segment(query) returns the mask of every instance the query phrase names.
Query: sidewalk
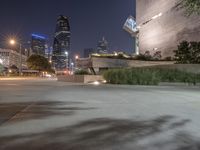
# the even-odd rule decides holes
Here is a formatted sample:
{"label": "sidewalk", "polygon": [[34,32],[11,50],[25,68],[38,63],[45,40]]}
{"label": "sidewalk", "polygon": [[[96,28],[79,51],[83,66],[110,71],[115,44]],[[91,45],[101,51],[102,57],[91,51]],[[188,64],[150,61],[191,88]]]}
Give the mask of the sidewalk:
{"label": "sidewalk", "polygon": [[3,80],[3,81],[14,80],[57,80],[57,78],[49,78],[35,77],[0,77],[0,81]]}

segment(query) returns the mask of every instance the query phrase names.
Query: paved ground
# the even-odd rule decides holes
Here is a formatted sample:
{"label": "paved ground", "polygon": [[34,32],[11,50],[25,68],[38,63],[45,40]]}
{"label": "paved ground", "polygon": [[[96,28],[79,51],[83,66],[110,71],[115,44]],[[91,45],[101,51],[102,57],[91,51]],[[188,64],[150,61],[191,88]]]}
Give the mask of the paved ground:
{"label": "paved ground", "polygon": [[200,150],[200,87],[155,87],[133,86],[116,86],[104,85],[100,86],[86,85],[75,85],[53,81],[45,80],[19,81],[0,81],[0,150],[161,150]]}

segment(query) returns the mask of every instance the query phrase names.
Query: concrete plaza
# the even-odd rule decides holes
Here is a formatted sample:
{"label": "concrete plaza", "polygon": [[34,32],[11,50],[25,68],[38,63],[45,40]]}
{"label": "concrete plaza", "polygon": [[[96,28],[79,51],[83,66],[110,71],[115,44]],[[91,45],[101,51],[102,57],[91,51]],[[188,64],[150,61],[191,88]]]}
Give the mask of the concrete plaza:
{"label": "concrete plaza", "polygon": [[20,80],[0,81],[0,150],[161,150],[200,150],[200,87],[162,86],[126,86],[104,85],[97,86],[65,83],[54,80],[36,80]]}

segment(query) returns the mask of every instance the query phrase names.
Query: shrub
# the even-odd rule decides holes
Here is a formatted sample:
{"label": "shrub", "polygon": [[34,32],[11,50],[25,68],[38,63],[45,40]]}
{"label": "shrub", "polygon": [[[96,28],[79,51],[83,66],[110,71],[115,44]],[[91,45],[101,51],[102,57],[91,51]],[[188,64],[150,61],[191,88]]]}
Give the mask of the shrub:
{"label": "shrub", "polygon": [[161,51],[157,51],[153,54],[152,58],[153,56],[153,60],[161,60],[162,59],[162,55]]}
{"label": "shrub", "polygon": [[77,72],[76,70],[74,74],[77,75],[89,75],[89,72],[85,70],[77,70]]}
{"label": "shrub", "polygon": [[136,60],[150,61],[153,59],[151,55],[139,54],[140,55],[136,56]]}
{"label": "shrub", "polygon": [[181,82],[195,84],[199,82],[200,82],[200,75],[198,74],[189,73],[173,69],[167,69],[149,68],[134,68],[130,69],[117,69],[109,70],[104,73],[104,77],[107,81],[108,83],[115,84],[120,84],[139,85],[157,85],[161,82]]}
{"label": "shrub", "polygon": [[165,56],[164,61],[173,61],[173,58],[169,56],[170,57],[166,57]]}
{"label": "shrub", "polygon": [[151,69],[147,69],[136,68],[132,69],[120,69],[108,70],[108,71],[104,73],[104,77],[109,83],[114,84],[121,84],[142,85],[157,85],[159,82],[159,77],[157,76],[157,72],[152,72]]}
{"label": "shrub", "polygon": [[138,54],[140,55],[136,56],[136,60],[151,61],[158,61],[162,59],[162,55],[161,51],[156,51],[152,56],[150,52],[151,51],[145,51],[145,53],[143,54]]}
{"label": "shrub", "polygon": [[185,41],[181,42],[178,46],[178,49],[174,51],[175,53],[175,59],[177,63],[182,64],[199,64],[200,62],[200,42],[190,42]]}

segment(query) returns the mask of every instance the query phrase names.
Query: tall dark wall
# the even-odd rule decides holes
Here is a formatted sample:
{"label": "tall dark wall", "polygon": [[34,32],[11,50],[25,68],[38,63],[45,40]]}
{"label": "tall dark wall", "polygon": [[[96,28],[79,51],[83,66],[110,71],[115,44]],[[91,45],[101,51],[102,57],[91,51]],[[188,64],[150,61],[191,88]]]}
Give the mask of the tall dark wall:
{"label": "tall dark wall", "polygon": [[178,10],[173,7],[177,4],[177,0],[136,0],[137,6],[136,13],[137,11],[136,17],[137,23],[140,24],[148,20],[154,16],[160,13],[164,14],[163,15],[155,20],[151,21],[145,25],[140,29],[140,37],[139,35],[140,41],[140,52],[143,53],[146,51],[150,51],[152,55],[153,54],[157,51],[161,51],[163,57],[172,56],[174,55],[173,50],[177,49],[177,47],[178,43],[184,40],[191,41],[200,41],[200,16],[192,16],[188,17],[184,14],[183,10]]}

